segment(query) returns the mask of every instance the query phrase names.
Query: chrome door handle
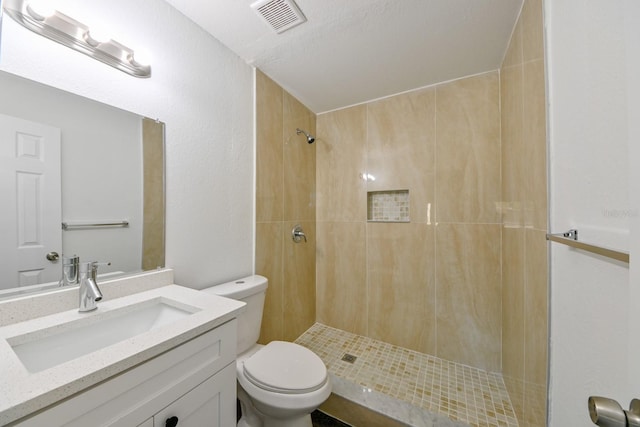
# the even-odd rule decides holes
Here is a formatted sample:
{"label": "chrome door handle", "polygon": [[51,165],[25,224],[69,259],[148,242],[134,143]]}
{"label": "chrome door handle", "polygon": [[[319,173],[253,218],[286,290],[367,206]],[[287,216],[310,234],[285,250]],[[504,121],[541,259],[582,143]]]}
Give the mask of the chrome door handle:
{"label": "chrome door handle", "polygon": [[629,411],[623,410],[619,403],[613,399],[597,396],[590,396],[588,400],[588,405],[590,417],[593,423],[602,427],[640,427],[640,399],[632,399]]}
{"label": "chrome door handle", "polygon": [[53,251],[46,254],[46,259],[52,262],[54,262],[58,261],[59,257],[59,255],[57,252]]}
{"label": "chrome door handle", "polygon": [[633,427],[640,427],[640,399],[633,399],[630,403],[630,407],[629,411],[626,411],[627,419],[628,426]]}

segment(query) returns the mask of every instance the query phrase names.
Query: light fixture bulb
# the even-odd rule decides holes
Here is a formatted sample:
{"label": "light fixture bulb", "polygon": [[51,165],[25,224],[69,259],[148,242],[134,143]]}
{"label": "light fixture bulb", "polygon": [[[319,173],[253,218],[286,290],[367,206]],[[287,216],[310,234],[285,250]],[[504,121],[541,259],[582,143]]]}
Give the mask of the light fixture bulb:
{"label": "light fixture bulb", "polygon": [[30,0],[27,4],[27,10],[30,15],[35,19],[42,21],[51,16],[56,12],[56,10],[52,1],[42,0]]}
{"label": "light fixture bulb", "polygon": [[151,64],[151,60],[149,52],[144,50],[145,49],[138,49],[133,53],[132,60],[132,61],[141,66],[148,66]]}
{"label": "light fixture bulb", "polygon": [[97,28],[91,27],[88,32],[88,37],[93,41],[99,44],[99,43],[103,43],[107,42],[112,39],[109,33],[98,27]]}

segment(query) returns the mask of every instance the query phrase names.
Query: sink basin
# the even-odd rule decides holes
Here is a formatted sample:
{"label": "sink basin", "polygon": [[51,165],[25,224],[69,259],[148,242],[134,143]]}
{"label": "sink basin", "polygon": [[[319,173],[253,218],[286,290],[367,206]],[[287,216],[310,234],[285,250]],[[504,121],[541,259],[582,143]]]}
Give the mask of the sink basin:
{"label": "sink basin", "polygon": [[186,306],[164,298],[157,298],[103,313],[99,312],[80,316],[87,316],[58,326],[35,331],[9,338],[7,341],[16,355],[29,372],[36,373],[76,358],[80,357],[143,333],[171,323],[186,317],[199,310],[198,308]]}

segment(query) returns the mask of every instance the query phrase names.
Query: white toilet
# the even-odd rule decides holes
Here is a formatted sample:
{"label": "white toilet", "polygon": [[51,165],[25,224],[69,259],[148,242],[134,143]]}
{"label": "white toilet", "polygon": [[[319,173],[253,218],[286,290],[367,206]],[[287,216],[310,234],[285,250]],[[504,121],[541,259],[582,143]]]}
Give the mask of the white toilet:
{"label": "white toilet", "polygon": [[241,404],[242,417],[238,423],[238,427],[312,427],[310,413],[319,407],[331,394],[331,384],[325,365],[318,356],[306,348],[290,342],[274,341],[264,346],[257,343],[259,335],[268,280],[264,277],[256,275],[204,289],[202,291],[242,301],[248,304],[238,318],[237,376],[238,382],[238,398]]}

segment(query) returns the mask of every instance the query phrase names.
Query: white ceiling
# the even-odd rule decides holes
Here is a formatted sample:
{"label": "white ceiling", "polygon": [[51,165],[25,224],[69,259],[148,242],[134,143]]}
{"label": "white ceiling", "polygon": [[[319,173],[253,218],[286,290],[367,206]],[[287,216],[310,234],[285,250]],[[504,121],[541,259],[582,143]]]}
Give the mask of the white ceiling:
{"label": "white ceiling", "polygon": [[295,0],[308,21],[279,35],[249,6],[255,0],[166,0],[215,37],[247,62],[260,69],[316,113],[324,112],[421,87],[499,68],[523,0]]}

